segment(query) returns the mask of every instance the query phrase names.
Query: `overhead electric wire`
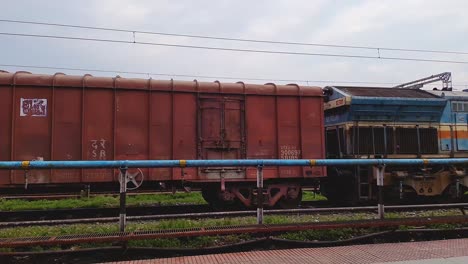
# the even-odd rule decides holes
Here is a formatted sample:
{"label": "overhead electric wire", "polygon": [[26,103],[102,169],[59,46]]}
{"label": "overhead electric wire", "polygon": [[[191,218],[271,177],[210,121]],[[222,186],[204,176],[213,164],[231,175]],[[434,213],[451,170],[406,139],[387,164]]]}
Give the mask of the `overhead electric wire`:
{"label": "overhead electric wire", "polygon": [[[273,81],[278,82],[283,82],[312,83],[322,83],[335,84],[339,83],[348,84],[368,84],[391,85],[396,85],[403,82],[381,82],[359,81],[328,80],[318,80],[296,79],[290,79],[258,78],[246,77],[224,76],[202,75],[179,74],[161,73],[147,72],[133,71],[123,70],[101,69],[85,68],[63,67],[46,66],[36,65],[3,64],[0,64],[0,67],[28,68],[35,69],[41,69],[64,70],[72,71],[91,72],[109,73],[122,74],[127,74],[151,76],[165,76],[172,77],[191,78],[214,79],[239,80],[258,81],[262,81],[269,82]],[[468,84],[454,83],[453,86],[467,86]]]}
{"label": "overhead electric wire", "polygon": [[267,40],[242,38],[222,37],[204,35],[184,34],[161,32],[125,29],[102,27],[98,27],[77,25],[56,23],[52,23],[20,20],[0,19],[0,22],[12,23],[27,24],[48,26],[95,30],[130,33],[135,34],[135,33],[152,35],[156,35],[180,37],[194,38],[216,40],[246,42],[255,43],[288,45],[309,46],[337,48],[361,49],[383,51],[396,51],[413,52],[430,53],[451,54],[468,55],[468,52],[460,51],[439,50],[423,49],[396,48],[372,46],[343,45],[333,44],[297,42]]}
{"label": "overhead electric wire", "polygon": [[0,35],[19,37],[49,38],[55,39],[76,40],[83,41],[106,42],[110,43],[133,44],[159,46],[183,48],[198,49],[212,50],[236,52],[260,53],[265,54],[295,55],[311,56],[336,57],[366,59],[396,60],[403,61],[435,62],[440,63],[468,64],[468,61],[445,60],[435,59],[428,59],[405,57],[395,57],[373,56],[362,55],[344,54],[315,53],[303,52],[280,51],[276,50],[243,49],[235,48],[229,48],[209,46],[174,44],[165,43],[147,42],[109,39],[77,37],[54,35],[28,34],[20,33],[0,32]]}

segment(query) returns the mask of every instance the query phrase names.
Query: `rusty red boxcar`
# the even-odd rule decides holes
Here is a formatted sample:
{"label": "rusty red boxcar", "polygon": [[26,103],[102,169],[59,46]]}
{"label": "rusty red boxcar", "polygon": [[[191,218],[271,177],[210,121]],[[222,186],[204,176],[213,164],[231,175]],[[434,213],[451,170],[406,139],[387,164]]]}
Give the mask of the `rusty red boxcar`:
{"label": "rusty red boxcar", "polygon": [[[321,88],[290,85],[229,83],[211,82],[135,79],[83,76],[70,76],[58,73],[54,75],[38,75],[25,72],[8,73],[3,71],[0,75],[0,160],[46,160],[197,159],[313,159],[324,158],[323,96]],[[204,197],[213,203],[217,201],[240,201],[247,205],[251,204],[252,181],[256,179],[256,170],[248,168],[186,168],[182,172],[180,168],[140,169],[146,182],[161,182],[169,184],[174,181],[198,184],[204,191]],[[66,184],[103,184],[117,181],[117,171],[106,169],[42,170],[28,172],[26,179],[23,171],[0,171],[0,188],[24,186],[26,180],[31,188],[35,186]],[[270,167],[264,169],[265,187],[269,192],[270,206],[281,200],[293,203],[300,198],[300,185],[304,180],[325,176],[325,167]]]}

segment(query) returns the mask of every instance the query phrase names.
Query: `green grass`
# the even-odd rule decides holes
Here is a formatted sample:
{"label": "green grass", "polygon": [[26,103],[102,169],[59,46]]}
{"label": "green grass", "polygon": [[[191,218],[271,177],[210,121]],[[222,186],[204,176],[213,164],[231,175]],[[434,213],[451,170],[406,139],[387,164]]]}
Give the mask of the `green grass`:
{"label": "green grass", "polygon": [[[40,210],[53,209],[86,208],[119,207],[119,196],[106,196],[102,195],[88,198],[75,198],[55,200],[26,200],[16,199],[6,200],[0,198],[0,211]],[[199,192],[192,192],[190,193],[180,193],[170,194],[166,193],[154,194],[144,194],[127,196],[127,206],[156,205],[167,205],[190,204],[207,204]],[[326,200],[325,196],[308,191],[303,191],[303,201],[315,201]]]}
{"label": "green grass", "polygon": [[315,193],[312,191],[303,191],[302,201],[322,201],[327,200],[327,198],[321,194]]}
{"label": "green grass", "polygon": [[349,239],[354,237],[374,233],[379,231],[374,228],[363,229],[343,228],[340,229],[320,230],[310,230],[295,232],[290,232],[282,234],[278,236],[280,238],[299,241],[331,241],[344,240]]}
{"label": "green grass", "polygon": [[[4,238],[9,237],[24,237],[47,236],[52,236],[76,234],[84,234],[101,233],[114,232],[118,231],[118,223],[98,223],[96,224],[82,224],[70,225],[48,226],[39,226],[6,228],[0,230],[0,237]],[[141,222],[132,222],[128,223],[126,230],[131,231],[157,230],[164,229],[192,228],[201,227],[223,226],[236,225],[247,225],[256,223],[256,217],[236,217],[234,218],[204,219],[195,220],[191,219],[181,219]],[[264,220],[265,224],[277,224],[293,222],[316,221],[334,219],[343,219],[331,216],[316,217],[314,216],[267,216]]]}
{"label": "green grass", "polygon": [[399,212],[386,212],[385,215],[386,218],[393,218],[412,217],[429,217],[448,216],[452,216],[461,215],[461,211],[458,209],[439,209],[441,210],[420,211]]}
{"label": "green grass", "polygon": [[[97,223],[95,224],[80,224],[52,226],[40,226],[20,227],[0,229],[0,237],[20,237],[43,236],[50,236],[76,234],[84,234],[99,233],[114,232],[118,231],[118,223]],[[128,222],[126,231],[133,231],[154,230],[167,229],[190,228],[220,226],[245,225],[256,224],[256,217],[234,217],[230,218],[187,219],[179,219],[139,222]],[[264,224],[281,224],[290,223],[313,222],[342,221],[351,220],[377,219],[376,213],[341,213],[339,214],[294,215],[268,215],[264,217]],[[455,215],[457,211],[441,212],[436,211],[432,214],[425,214],[426,216],[445,215]],[[393,213],[393,217],[407,217],[406,213]]]}
{"label": "green grass", "polygon": [[[94,196],[96,197],[73,199],[49,200],[34,200],[30,201],[17,199],[11,200],[0,199],[0,211],[6,211],[33,210],[78,208],[90,208],[113,207],[119,207],[119,197],[109,196]],[[127,196],[127,206],[148,205],[153,205],[157,204],[164,205],[191,204],[204,204],[206,203],[199,192],[190,192],[192,193],[160,194],[146,194]]]}

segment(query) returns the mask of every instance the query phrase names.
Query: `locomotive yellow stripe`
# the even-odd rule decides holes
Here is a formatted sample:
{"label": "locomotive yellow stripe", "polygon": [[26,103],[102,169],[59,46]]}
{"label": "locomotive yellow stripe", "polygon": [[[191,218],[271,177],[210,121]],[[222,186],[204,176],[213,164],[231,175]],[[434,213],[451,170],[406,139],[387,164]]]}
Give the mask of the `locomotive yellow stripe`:
{"label": "locomotive yellow stripe", "polygon": [[181,168],[185,168],[187,164],[187,161],[185,160],[180,160],[179,163]]}
{"label": "locomotive yellow stripe", "polygon": [[21,167],[24,169],[28,169],[30,165],[30,161],[22,161],[21,163]]}

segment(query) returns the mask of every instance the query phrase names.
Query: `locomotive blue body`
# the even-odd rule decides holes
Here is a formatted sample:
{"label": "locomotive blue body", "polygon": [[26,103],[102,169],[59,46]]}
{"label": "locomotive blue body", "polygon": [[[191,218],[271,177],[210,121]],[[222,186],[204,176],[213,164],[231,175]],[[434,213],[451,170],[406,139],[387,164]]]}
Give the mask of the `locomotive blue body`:
{"label": "locomotive blue body", "polygon": [[[451,91],[428,91],[417,89],[405,89],[370,87],[327,87],[328,95],[325,104],[326,154],[327,158],[435,158],[468,157],[468,126],[467,122],[468,102],[468,93]],[[461,197],[468,186],[468,177],[464,167],[427,167],[412,168],[387,166],[384,183],[387,196],[398,199],[413,197]],[[324,185],[324,191],[331,200],[346,200],[351,201],[375,199],[376,176],[373,168],[358,166],[350,167],[328,168],[328,178]]]}

